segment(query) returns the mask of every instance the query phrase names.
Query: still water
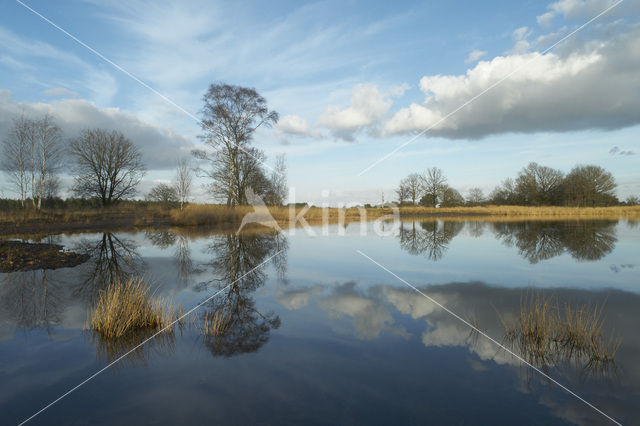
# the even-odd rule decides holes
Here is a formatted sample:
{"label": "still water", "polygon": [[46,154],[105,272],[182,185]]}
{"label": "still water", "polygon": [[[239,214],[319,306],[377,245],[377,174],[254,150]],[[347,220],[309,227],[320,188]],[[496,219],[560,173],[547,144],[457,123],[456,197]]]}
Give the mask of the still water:
{"label": "still water", "polygon": [[[246,424],[613,424],[604,416],[561,388],[360,254],[359,250],[507,347],[501,318],[513,318],[519,313],[523,298],[535,288],[562,304],[602,306],[605,332],[621,342],[613,365],[599,368],[579,360],[533,364],[619,423],[640,425],[640,225],[625,221],[517,222],[444,221],[406,222],[390,236],[362,235],[359,224],[330,228],[328,236],[305,234],[231,234],[162,229],[135,233],[118,232],[53,236],[44,239],[93,256],[80,267],[0,274],[0,424],[18,424],[114,360],[148,336],[136,336],[132,341],[106,342],[85,329],[88,308],[109,278],[143,275],[154,283],[154,295],[174,301],[186,310],[220,292],[191,315],[196,319],[223,308],[233,318],[231,330],[218,337],[204,335],[191,320],[171,334],[157,337],[34,418],[32,424],[165,424],[188,423]],[[275,254],[264,266],[244,275]]]}

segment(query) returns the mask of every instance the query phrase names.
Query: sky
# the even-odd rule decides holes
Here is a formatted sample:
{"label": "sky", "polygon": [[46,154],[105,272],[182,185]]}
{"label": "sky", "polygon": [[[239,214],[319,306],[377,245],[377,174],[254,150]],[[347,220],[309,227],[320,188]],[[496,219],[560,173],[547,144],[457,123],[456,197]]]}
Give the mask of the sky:
{"label": "sky", "polygon": [[[398,182],[408,174],[439,166],[452,186],[465,195],[471,187],[480,187],[487,194],[506,177],[513,177],[531,161],[567,172],[577,164],[596,164],[614,173],[620,199],[640,192],[640,2],[611,0],[509,1],[440,1],[420,2],[328,1],[220,2],[200,1],[73,0],[65,1],[8,0],[0,3],[0,139],[6,135],[15,116],[52,114],[68,138],[76,137],[82,129],[97,127],[120,130],[139,147],[149,170],[140,186],[140,197],[155,184],[174,180],[176,160],[201,147],[199,117],[203,95],[210,84],[220,82],[255,88],[281,116],[273,128],[258,129],[253,143],[265,152],[270,166],[278,154],[286,154],[289,184],[296,192],[291,201],[336,204],[376,203],[393,200]],[[197,179],[193,201],[211,202]],[[5,178],[0,176],[0,196],[15,196]],[[68,191],[73,179],[65,174],[63,184]]]}

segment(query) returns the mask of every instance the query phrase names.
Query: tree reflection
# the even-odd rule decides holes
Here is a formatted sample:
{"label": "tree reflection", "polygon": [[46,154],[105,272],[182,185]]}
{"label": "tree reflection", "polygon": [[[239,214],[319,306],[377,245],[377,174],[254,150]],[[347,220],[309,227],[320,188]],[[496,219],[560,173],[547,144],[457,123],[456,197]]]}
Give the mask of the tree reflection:
{"label": "tree reflection", "polygon": [[4,310],[15,325],[24,328],[43,328],[50,332],[52,327],[58,324],[62,321],[66,298],[64,297],[60,280],[56,279],[56,273],[49,270],[34,270],[32,271],[23,271],[11,273],[6,275],[4,282],[0,288],[0,298]]}
{"label": "tree reflection", "polygon": [[457,236],[464,226],[464,223],[455,221],[429,221],[420,223],[420,227],[416,227],[416,222],[412,221],[410,226],[406,226],[406,222],[401,222],[399,234],[400,244],[403,249],[414,255],[425,255],[429,260],[437,261],[441,259],[449,247],[449,242],[456,236]]}
{"label": "tree reflection", "polygon": [[215,297],[206,305],[207,309],[203,314],[202,321],[206,321],[210,318],[218,318],[222,323],[212,332],[204,333],[204,343],[214,356],[224,356],[229,357],[237,354],[256,351],[268,341],[270,330],[278,328],[280,324],[280,318],[273,313],[262,313],[258,310],[252,297],[252,292],[263,285],[267,276],[264,268],[255,268],[270,257],[281,251],[270,261],[282,279],[286,274],[286,253],[288,242],[283,234],[267,234],[249,233],[247,234],[228,234],[215,237],[209,248],[214,257],[210,264],[218,277],[210,282],[214,287],[223,289],[221,294]]}
{"label": "tree reflection", "polygon": [[507,246],[516,246],[521,256],[533,264],[558,256],[566,251],[575,259],[582,261],[592,261],[599,260],[613,250],[617,241],[615,233],[615,228],[617,221],[602,221],[550,222],[539,221],[527,222],[497,222],[492,224],[494,232],[498,238]]}
{"label": "tree reflection", "polygon": [[169,247],[175,244],[176,240],[176,236],[171,230],[165,229],[153,229],[145,231],[145,235],[148,240],[155,246],[164,249]]}
{"label": "tree reflection", "polygon": [[95,241],[84,240],[79,243],[77,249],[89,254],[91,259],[85,273],[85,278],[80,280],[76,293],[92,300],[97,296],[98,292],[106,287],[109,283],[126,280],[133,276],[138,275],[143,267],[143,262],[137,251],[137,244],[132,240],[121,238],[111,233],[103,233],[101,238]]}

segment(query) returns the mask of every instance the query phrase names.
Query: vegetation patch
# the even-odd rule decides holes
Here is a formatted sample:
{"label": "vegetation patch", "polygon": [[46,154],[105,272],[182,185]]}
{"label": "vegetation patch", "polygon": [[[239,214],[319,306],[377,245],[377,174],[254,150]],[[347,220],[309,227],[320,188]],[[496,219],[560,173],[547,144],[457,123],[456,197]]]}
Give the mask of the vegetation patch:
{"label": "vegetation patch", "polygon": [[5,273],[9,272],[35,270],[40,269],[54,269],[66,267],[74,267],[87,261],[91,257],[87,254],[80,254],[72,252],[66,252],[61,245],[40,243],[34,243],[6,240],[0,240],[0,272]]}
{"label": "vegetation patch", "polygon": [[177,310],[164,300],[153,297],[150,291],[150,285],[141,278],[133,278],[126,281],[117,281],[110,284],[105,290],[101,292],[96,303],[89,313],[88,327],[101,335],[102,338],[111,339],[118,339],[143,330],[166,329],[165,332],[172,332],[174,322],[181,317],[181,310]]}
{"label": "vegetation patch", "polygon": [[506,340],[517,346],[523,356],[527,357],[530,362],[539,365],[554,365],[564,361],[589,365],[613,363],[617,351],[621,343],[619,339],[607,335],[603,330],[602,306],[583,305],[575,307],[568,305],[561,307],[555,299],[551,297],[546,298],[539,294],[529,294],[522,299],[519,316],[513,321],[502,320],[505,331]]}

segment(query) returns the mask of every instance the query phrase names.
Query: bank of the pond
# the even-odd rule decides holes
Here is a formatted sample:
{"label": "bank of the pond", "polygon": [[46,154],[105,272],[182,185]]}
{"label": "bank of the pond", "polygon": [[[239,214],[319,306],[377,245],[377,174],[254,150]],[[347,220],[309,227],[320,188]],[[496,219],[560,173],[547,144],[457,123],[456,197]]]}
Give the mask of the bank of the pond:
{"label": "bank of the pond", "polygon": [[[160,206],[131,206],[100,209],[24,211],[20,210],[0,212],[0,235],[13,235],[43,232],[55,232],[146,228],[152,226],[204,226],[230,229],[239,227],[246,215],[255,212],[253,206],[239,206],[232,208],[220,205],[202,204],[190,204],[183,209],[167,208]],[[405,206],[398,208],[401,218],[436,218],[443,219],[470,218],[488,220],[551,220],[574,219],[622,219],[640,220],[640,206],[590,207],[537,207],[515,206],[490,206],[439,208]],[[310,207],[297,207],[293,210],[286,206],[269,208],[270,214],[280,227],[298,226],[301,218],[311,224],[349,222],[375,219],[395,213],[391,207],[379,208],[350,208],[346,209]],[[259,214],[251,218],[257,221],[266,220]],[[256,226],[250,221],[248,226]]]}

